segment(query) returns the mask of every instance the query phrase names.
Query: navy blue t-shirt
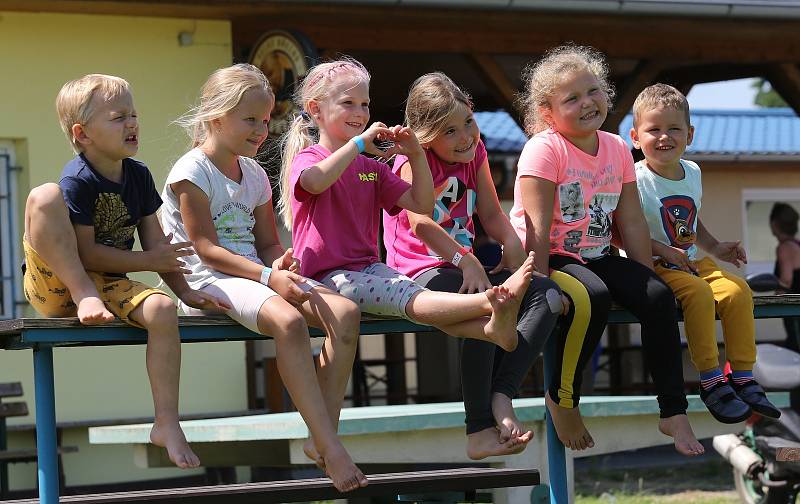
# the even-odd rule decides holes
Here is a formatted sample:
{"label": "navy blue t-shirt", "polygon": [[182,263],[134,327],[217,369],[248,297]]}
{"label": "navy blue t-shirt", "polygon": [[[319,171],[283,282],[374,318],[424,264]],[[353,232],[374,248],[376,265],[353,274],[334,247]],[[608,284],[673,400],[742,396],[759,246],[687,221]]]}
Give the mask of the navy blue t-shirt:
{"label": "navy blue t-shirt", "polygon": [[117,183],[109,180],[93,169],[84,156],[80,154],[68,163],[63,169],[59,183],[73,223],[94,227],[95,242],[101,244],[124,250],[131,250],[134,243],[134,232],[141,219],[156,212],[162,203],[151,174],[144,164],[128,157],[122,161],[122,183]]}

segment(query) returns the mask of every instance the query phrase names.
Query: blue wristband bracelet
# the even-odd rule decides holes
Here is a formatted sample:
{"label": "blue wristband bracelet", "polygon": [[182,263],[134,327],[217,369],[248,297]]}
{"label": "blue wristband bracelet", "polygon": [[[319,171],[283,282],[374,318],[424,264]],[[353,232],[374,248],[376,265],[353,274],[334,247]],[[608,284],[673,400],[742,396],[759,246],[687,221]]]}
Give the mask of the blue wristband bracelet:
{"label": "blue wristband bracelet", "polygon": [[265,266],[264,265],[260,278],[260,283],[267,286],[272,272],[272,268]]}
{"label": "blue wristband bracelet", "polygon": [[359,135],[352,138],[353,143],[354,142],[358,149],[359,153],[363,153],[365,150],[365,143],[363,138]]}

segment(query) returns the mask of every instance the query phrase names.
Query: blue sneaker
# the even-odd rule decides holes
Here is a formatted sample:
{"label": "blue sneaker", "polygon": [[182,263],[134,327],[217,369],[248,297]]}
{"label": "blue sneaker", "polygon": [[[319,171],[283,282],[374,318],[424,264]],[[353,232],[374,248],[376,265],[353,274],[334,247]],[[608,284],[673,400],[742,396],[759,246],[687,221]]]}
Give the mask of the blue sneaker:
{"label": "blue sneaker", "polygon": [[750,406],[745,402],[739,398],[733,388],[726,382],[722,381],[707,390],[701,388],[700,397],[713,417],[721,423],[730,424],[738,423],[743,421],[750,417],[752,413]]}
{"label": "blue sneaker", "polygon": [[732,387],[740,399],[747,403],[751,407],[754,412],[767,417],[778,419],[781,415],[781,411],[769,401],[763,388],[754,380],[749,380],[741,385],[737,385],[729,374],[728,379]]}

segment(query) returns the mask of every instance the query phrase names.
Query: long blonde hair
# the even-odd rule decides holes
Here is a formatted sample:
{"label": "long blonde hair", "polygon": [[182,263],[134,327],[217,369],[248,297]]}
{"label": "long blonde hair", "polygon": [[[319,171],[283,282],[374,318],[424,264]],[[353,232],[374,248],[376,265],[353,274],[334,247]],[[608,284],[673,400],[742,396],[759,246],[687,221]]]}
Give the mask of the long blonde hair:
{"label": "long blonde hair", "polygon": [[259,68],[249,64],[240,63],[214,71],[202,87],[199,100],[199,104],[175,121],[187,131],[192,141],[192,148],[203,144],[207,139],[211,130],[210,124],[213,120],[223,116],[237,106],[245,92],[251,89],[261,89],[274,99],[274,95],[267,79]]}
{"label": "long blonde hair", "polygon": [[525,85],[525,93],[520,96],[519,103],[524,115],[524,124],[526,133],[531,136],[549,127],[541,113],[542,108],[549,109],[551,106],[549,101],[558,86],[563,82],[565,75],[584,70],[588,71],[596,77],[607,97],[609,108],[612,104],[615,92],[608,79],[609,69],[604,56],[601,52],[592,47],[567,44],[549,50],[539,61],[527,67],[523,72],[523,81]]}
{"label": "long blonde hair", "polygon": [[448,76],[441,72],[433,72],[421,76],[415,80],[410,89],[405,108],[405,124],[413,130],[421,144],[426,144],[436,139],[443,131],[446,126],[446,121],[460,103],[472,110],[473,106],[470,96],[458,87]]}
{"label": "long blonde hair", "polygon": [[368,85],[370,80],[370,74],[363,65],[353,58],[346,57],[338,60],[319,64],[311,68],[295,92],[294,99],[296,106],[302,111],[292,121],[281,141],[282,158],[280,180],[281,195],[278,207],[278,213],[282,216],[285,227],[290,230],[292,225],[291,198],[291,188],[289,182],[292,163],[297,154],[303,149],[312,145],[318,141],[318,126],[312,116],[308,114],[307,106],[310,101],[321,101],[328,98],[330,89],[337,80],[345,78],[352,79],[354,86],[362,82]]}

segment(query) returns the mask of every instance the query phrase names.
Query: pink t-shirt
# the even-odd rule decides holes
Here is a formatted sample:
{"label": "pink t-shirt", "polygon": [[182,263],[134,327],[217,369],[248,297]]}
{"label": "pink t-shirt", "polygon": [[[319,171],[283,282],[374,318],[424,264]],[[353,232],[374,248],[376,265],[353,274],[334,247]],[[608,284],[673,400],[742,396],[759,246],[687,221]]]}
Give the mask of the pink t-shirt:
{"label": "pink t-shirt", "polygon": [[[478,169],[488,157],[482,140],[477,146],[474,159],[469,163],[446,164],[430,149],[426,150],[426,155],[433,177],[434,193],[436,199],[432,217],[456,242],[471,249],[475,233],[472,216],[476,208]],[[444,259],[431,250],[412,232],[406,209],[395,215],[384,213],[384,242],[387,252],[387,264],[402,273],[412,277],[425,270],[449,263],[450,258]],[[394,165],[394,170],[398,175],[402,165],[409,160],[404,156],[397,156]]]}
{"label": "pink t-shirt", "polygon": [[519,159],[514,194],[514,205],[510,214],[510,220],[524,244],[526,237],[526,228],[520,188],[520,177],[531,176],[542,178],[556,183],[553,213],[550,231],[550,253],[573,257],[583,262],[607,255],[610,246],[613,212],[616,208],[623,183],[636,183],[633,160],[627,144],[617,135],[598,130],[599,147],[597,155],[592,156],[582,151],[554,130],[550,129],[535,136],[527,142]]}
{"label": "pink t-shirt", "polygon": [[323,192],[315,195],[304,190],[299,183],[299,178],[303,170],[332,155],[325,147],[317,144],[303,150],[293,159],[290,176],[293,244],[295,254],[301,261],[301,275],[319,280],[332,270],[343,269],[358,271],[380,260],[377,243],[381,208],[395,214],[401,209],[395,205],[399,198],[410,188],[409,184],[394,174],[387,165],[360,155],[348,166],[336,182]]}

